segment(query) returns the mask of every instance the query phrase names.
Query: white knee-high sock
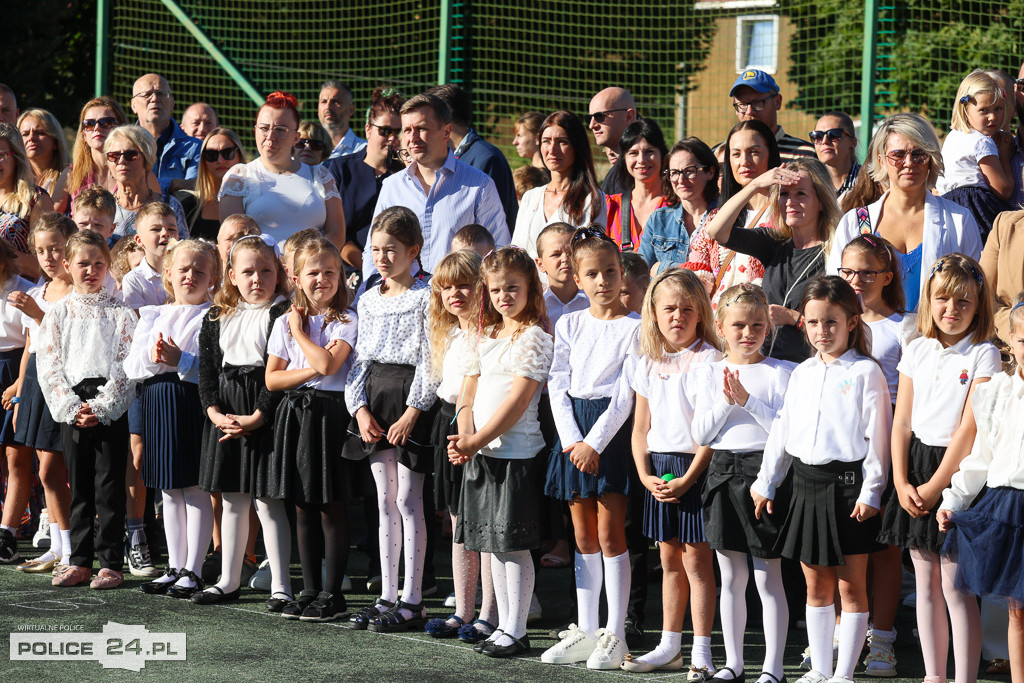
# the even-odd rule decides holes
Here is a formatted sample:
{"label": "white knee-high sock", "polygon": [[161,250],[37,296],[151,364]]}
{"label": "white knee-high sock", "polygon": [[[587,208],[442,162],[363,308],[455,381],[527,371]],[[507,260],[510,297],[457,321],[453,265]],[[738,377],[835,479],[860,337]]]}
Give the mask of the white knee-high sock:
{"label": "white knee-high sock", "polygon": [[402,518],[405,570],[402,599],[404,603],[417,604],[422,601],[422,581],[426,550],[426,526],[423,505],[423,490],[425,474],[415,472],[399,463],[397,468],[399,487],[396,503]]}
{"label": "white knee-high sock", "polygon": [[717,551],[721,576],[720,612],[726,656],[725,666],[738,675],[742,672],[744,664],[743,649],[743,639],[747,616],[745,593],[749,577],[747,554],[733,551]]}
{"label": "white knee-high sock", "polygon": [[765,640],[765,658],[762,670],[768,672],[781,679],[783,672],[783,657],[786,643],[789,619],[789,611],[782,578],[781,559],[771,559],[753,558],[755,582],[762,604],[763,633]]}
{"label": "white knee-high sock", "polygon": [[182,490],[186,506],[187,528],[187,554],[185,566],[199,577],[201,573],[202,565],[212,538],[213,522],[212,500],[208,492],[201,491],[196,485]]}
{"label": "white knee-high sock", "polygon": [[256,508],[263,534],[272,577],[272,593],[282,593],[289,596],[293,596],[289,571],[291,548],[291,533],[284,501],[267,498],[261,498],[256,501]]}
{"label": "white knee-high sock", "polygon": [[186,569],[186,565],[188,553],[187,540],[187,514],[184,493],[181,489],[161,490],[163,505],[163,520],[167,547],[168,563],[171,568],[179,570]]}
{"label": "white knee-high sock", "polygon": [[59,561],[62,556],[62,541],[59,530],[59,526],[55,523],[51,523],[49,526],[50,536],[50,546],[49,550],[56,558]]}
{"label": "white knee-high sock", "polygon": [[831,677],[833,668],[833,650],[832,646],[835,627],[835,613],[833,604],[819,607],[806,606],[806,613],[807,633],[810,649],[812,669],[827,677]]}
{"label": "white knee-high sock", "polygon": [[379,526],[379,545],[382,585],[380,599],[394,604],[398,598],[398,572],[400,555],[403,545],[401,516],[397,504],[398,488],[397,457],[393,448],[370,455],[370,467],[377,491]]}
{"label": "white knee-high sock", "polygon": [[578,614],[578,627],[592,639],[599,627],[599,601],[603,580],[603,570],[601,553],[585,554],[579,552],[575,553],[575,572]]}
{"label": "white knee-high sock", "polygon": [[221,577],[215,586],[227,594],[239,588],[241,570],[244,560],[249,531],[250,508],[253,500],[247,493],[222,493],[223,505],[221,527],[221,541],[222,562]]}
{"label": "white knee-high sock", "polygon": [[835,676],[847,679],[852,679],[854,669],[858,662],[859,656],[863,648],[868,626],[869,612],[855,613],[842,611],[839,626],[839,642],[838,657],[835,669]]}
{"label": "white knee-high sock", "polygon": [[614,557],[604,557],[605,589],[607,597],[608,611],[608,618],[606,626],[606,631],[613,633],[621,640],[625,640],[624,624],[627,610],[630,588],[630,581],[631,575],[628,552],[624,552]]}

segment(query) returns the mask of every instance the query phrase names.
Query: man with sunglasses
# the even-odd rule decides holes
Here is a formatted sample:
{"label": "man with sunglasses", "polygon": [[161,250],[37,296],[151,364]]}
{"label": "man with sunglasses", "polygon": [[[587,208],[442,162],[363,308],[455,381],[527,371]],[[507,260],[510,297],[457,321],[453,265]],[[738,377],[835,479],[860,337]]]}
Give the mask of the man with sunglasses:
{"label": "man with sunglasses", "polygon": [[188,135],[172,117],[174,101],[168,82],[159,74],[146,74],[138,79],[133,86],[131,100],[132,111],[138,116],[138,124],[148,131],[156,141],[156,162],[152,169],[159,182],[161,192],[164,196],[182,189],[193,189],[197,177],[200,158],[201,141]]}
{"label": "man with sunglasses", "polygon": [[781,159],[784,163],[802,157],[815,158],[815,150],[811,143],[786,134],[778,122],[778,113],[782,105],[782,97],[777,84],[772,76],[763,71],[755,69],[747,69],[741,73],[734,83],[730,91],[733,107],[738,121],[759,120],[775,132]]}
{"label": "man with sunglasses", "polygon": [[[597,93],[589,102],[589,112],[585,117],[587,126],[594,135],[596,143],[613,154],[618,155],[621,136],[627,125],[637,118],[636,106],[632,95],[626,90],[620,87],[608,87]],[[606,195],[619,194],[632,188],[633,180],[628,174],[620,178],[614,164],[602,181],[601,189]]]}
{"label": "man with sunglasses", "polygon": [[321,124],[330,136],[334,147],[328,159],[333,159],[360,151],[366,146],[367,142],[355,134],[349,124],[355,110],[352,90],[344,83],[337,80],[327,80],[321,86],[318,102],[318,116]]}
{"label": "man with sunglasses", "polygon": [[204,102],[196,102],[188,107],[183,113],[181,125],[186,134],[202,141],[213,130],[219,126],[218,118],[214,109],[208,104]]}

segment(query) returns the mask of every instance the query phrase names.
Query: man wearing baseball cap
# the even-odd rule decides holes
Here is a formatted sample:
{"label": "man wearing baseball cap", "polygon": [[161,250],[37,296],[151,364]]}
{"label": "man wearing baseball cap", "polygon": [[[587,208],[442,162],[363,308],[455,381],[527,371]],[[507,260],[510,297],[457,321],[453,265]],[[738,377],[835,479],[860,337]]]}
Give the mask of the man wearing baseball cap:
{"label": "man wearing baseball cap", "polygon": [[735,81],[730,91],[733,107],[739,121],[756,119],[762,122],[775,132],[781,158],[784,163],[803,157],[815,158],[814,147],[810,142],[788,135],[778,123],[778,112],[781,108],[782,100],[778,85],[772,76],[761,70],[749,69],[743,71]]}

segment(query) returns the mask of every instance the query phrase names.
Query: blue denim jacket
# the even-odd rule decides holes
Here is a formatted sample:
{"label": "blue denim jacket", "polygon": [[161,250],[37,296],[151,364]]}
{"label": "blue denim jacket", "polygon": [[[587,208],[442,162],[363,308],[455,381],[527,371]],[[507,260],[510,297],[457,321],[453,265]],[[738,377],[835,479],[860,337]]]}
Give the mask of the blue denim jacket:
{"label": "blue denim jacket", "polygon": [[202,141],[186,134],[172,117],[168,126],[157,142],[157,160],[152,170],[157,177],[162,193],[166,194],[173,179],[196,179],[198,171]]}
{"label": "blue denim jacket", "polygon": [[[687,261],[690,244],[690,235],[686,229],[684,208],[680,205],[655,210],[648,219],[641,238],[639,253],[650,266],[660,262],[659,273],[671,267],[675,267]],[[717,210],[710,208],[702,215],[697,229],[701,228]]]}

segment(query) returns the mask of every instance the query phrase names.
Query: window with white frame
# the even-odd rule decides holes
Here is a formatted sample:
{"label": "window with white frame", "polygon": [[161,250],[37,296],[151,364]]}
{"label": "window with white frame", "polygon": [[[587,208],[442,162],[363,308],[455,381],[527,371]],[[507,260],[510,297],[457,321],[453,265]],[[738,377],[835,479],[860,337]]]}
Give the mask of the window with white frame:
{"label": "window with white frame", "polygon": [[749,15],[737,17],[737,28],[735,69],[737,73],[750,69],[757,69],[774,74],[778,66],[779,28],[779,19],[777,15]]}

